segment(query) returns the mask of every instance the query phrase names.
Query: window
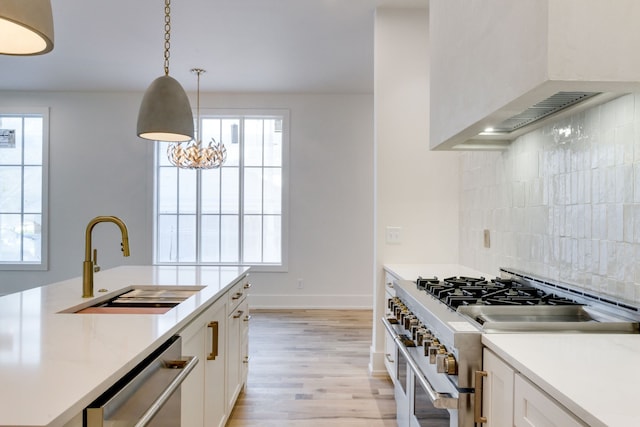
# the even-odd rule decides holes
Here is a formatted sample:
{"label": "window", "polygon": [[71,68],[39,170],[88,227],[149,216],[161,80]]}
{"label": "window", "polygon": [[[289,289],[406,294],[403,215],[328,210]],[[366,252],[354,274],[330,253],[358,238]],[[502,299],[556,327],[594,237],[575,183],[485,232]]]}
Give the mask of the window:
{"label": "window", "polygon": [[287,170],[288,112],[279,110],[232,115],[203,111],[200,123],[203,145],[213,138],[224,143],[227,151],[227,160],[221,168],[206,170],[180,169],[170,164],[166,155],[168,143],[157,143],[156,166],[155,264],[176,264],[249,265],[278,270],[286,269],[287,202],[286,185]]}
{"label": "window", "polygon": [[47,266],[46,258],[47,238],[47,178],[48,140],[48,109],[21,109],[19,112],[0,110],[0,270],[45,270]]}

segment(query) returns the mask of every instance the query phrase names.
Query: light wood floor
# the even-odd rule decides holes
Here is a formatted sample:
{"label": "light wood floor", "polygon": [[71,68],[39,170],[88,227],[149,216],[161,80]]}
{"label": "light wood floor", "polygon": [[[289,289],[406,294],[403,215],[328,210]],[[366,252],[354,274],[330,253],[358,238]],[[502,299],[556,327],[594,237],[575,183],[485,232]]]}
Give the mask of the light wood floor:
{"label": "light wood floor", "polygon": [[249,331],[250,353],[249,375],[246,389],[240,396],[227,424],[228,427],[324,427],[328,426],[363,427],[387,427],[396,426],[392,382],[387,378],[370,377],[368,373],[369,349],[371,343],[372,311],[322,310],[290,310],[284,311],[252,311]]}

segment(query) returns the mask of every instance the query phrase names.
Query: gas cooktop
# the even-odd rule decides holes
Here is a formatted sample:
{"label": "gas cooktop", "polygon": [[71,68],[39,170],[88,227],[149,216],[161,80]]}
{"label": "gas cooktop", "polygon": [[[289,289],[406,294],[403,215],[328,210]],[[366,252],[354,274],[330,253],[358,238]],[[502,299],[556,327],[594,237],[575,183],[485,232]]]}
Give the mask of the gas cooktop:
{"label": "gas cooktop", "polygon": [[429,278],[417,277],[416,284],[418,288],[427,292],[454,310],[460,306],[477,305],[517,305],[580,305],[579,303],[567,298],[543,291],[535,287],[524,284],[514,279],[506,279],[496,278],[488,280],[483,277],[471,277],[458,276],[445,278],[441,280],[436,277]]}

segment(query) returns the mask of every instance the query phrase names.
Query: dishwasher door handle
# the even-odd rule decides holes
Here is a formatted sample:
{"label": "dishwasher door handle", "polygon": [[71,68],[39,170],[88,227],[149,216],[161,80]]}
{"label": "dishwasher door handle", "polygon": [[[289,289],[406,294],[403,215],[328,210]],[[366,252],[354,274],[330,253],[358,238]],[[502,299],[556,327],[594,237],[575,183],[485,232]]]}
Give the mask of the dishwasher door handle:
{"label": "dishwasher door handle", "polygon": [[176,376],[176,377],[155,401],[151,405],[134,426],[135,427],[145,427],[162,407],[175,391],[179,388],[181,384],[190,373],[194,369],[198,362],[198,358],[194,355],[182,369],[182,372]]}

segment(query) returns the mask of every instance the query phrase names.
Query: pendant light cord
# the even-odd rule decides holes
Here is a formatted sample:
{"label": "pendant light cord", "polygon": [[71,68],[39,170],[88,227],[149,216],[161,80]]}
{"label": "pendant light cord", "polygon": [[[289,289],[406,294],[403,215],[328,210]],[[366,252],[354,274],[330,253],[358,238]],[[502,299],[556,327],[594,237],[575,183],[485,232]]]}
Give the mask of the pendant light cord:
{"label": "pendant light cord", "polygon": [[195,128],[195,139],[199,147],[201,144],[201,138],[199,130],[200,124],[200,75],[206,71],[203,69],[198,68],[194,68],[190,70],[197,75],[197,118]]}
{"label": "pendant light cord", "polygon": [[170,46],[170,41],[171,19],[170,14],[171,10],[170,5],[170,0],[165,0],[165,26],[164,49],[164,66],[165,76],[169,76],[169,68]]}

